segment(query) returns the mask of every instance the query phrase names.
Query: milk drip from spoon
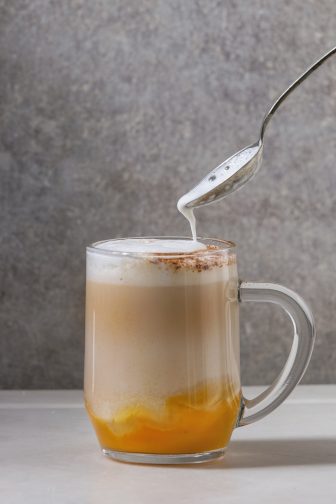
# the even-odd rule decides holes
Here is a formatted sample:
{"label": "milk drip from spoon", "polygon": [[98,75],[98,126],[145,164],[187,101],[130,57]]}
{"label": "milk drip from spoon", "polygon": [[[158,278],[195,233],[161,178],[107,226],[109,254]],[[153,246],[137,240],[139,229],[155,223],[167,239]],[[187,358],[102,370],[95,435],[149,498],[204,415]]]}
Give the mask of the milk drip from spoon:
{"label": "milk drip from spoon", "polygon": [[287,97],[312,73],[323,63],[336,52],[336,46],[325,54],[312,65],[283,92],[273,104],[265,116],[263,120],[258,141],[242,149],[226,160],[214,169],[193,188],[179,199],[177,205],[178,209],[188,220],[192,229],[193,240],[196,240],[196,227],[195,218],[193,212],[195,208],[218,201],[241,187],[251,179],[257,172],[261,166],[262,158],[264,136],[266,128],[270,120],[278,108]]}

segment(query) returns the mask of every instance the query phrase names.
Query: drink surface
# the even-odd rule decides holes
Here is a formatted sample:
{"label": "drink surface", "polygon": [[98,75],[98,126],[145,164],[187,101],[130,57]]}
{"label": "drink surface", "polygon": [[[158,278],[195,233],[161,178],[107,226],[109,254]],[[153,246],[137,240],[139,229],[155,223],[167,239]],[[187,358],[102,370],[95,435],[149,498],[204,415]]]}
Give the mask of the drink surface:
{"label": "drink surface", "polygon": [[227,444],[236,421],[240,404],[237,274],[235,257],[232,252],[188,240],[177,240],[173,243],[141,242],[119,240],[107,242],[97,251],[89,250],[87,258],[87,300],[85,374],[85,398],[88,411],[102,446],[111,450],[148,453],[190,453],[221,448]]}
{"label": "drink surface", "polygon": [[168,254],[175,253],[179,254],[188,253],[192,253],[207,250],[207,246],[203,243],[197,240],[169,239],[147,238],[129,238],[127,239],[113,240],[103,241],[96,245],[99,250],[112,251],[112,252],[137,253],[152,254],[150,253]]}

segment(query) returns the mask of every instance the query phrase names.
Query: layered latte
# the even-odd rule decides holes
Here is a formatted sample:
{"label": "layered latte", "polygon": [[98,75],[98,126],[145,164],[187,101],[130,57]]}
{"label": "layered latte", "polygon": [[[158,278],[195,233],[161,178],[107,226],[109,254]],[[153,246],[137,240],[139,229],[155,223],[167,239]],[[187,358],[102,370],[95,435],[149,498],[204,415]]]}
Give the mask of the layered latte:
{"label": "layered latte", "polygon": [[102,446],[105,450],[158,454],[194,453],[213,450],[225,447],[232,433],[240,409],[239,334],[236,257],[228,245],[180,239],[128,239],[101,242],[88,249],[87,258],[85,387],[86,406]]}

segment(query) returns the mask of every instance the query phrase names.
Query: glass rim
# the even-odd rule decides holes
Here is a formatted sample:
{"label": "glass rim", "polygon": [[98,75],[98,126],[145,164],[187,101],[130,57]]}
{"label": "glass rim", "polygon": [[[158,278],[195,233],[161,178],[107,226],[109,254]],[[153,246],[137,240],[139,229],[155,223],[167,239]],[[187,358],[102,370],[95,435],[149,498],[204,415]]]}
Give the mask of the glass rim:
{"label": "glass rim", "polygon": [[139,236],[137,237],[127,237],[115,238],[97,241],[92,243],[86,247],[86,251],[103,255],[115,257],[121,256],[136,257],[167,257],[171,258],[178,257],[192,257],[196,254],[201,254],[205,256],[209,255],[232,252],[236,248],[236,244],[232,241],[208,237],[197,237],[197,240],[203,242],[219,246],[219,249],[209,249],[192,252],[147,252],[119,251],[110,250],[98,247],[101,244],[113,241],[124,241],[132,239],[150,239],[173,240],[184,240],[193,241],[192,237],[182,236]]}

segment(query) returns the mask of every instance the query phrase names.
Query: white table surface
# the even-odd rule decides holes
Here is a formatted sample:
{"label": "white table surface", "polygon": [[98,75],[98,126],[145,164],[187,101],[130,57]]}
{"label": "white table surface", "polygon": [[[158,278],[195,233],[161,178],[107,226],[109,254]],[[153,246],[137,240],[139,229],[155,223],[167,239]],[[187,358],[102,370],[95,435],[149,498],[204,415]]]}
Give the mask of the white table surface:
{"label": "white table surface", "polygon": [[[227,453],[223,461],[204,465],[188,466],[151,466],[129,465],[107,459],[99,452],[97,441],[84,411],[81,391],[0,391],[0,502],[5,504],[30,503],[61,504],[65,503],[90,504],[111,503],[116,504],[237,503],[246,504],[281,503],[292,504],[307,503],[321,504],[336,503],[336,385],[323,386],[300,386],[279,409],[262,421],[235,431]],[[245,393],[248,397],[254,395],[256,388],[246,388]]]}

